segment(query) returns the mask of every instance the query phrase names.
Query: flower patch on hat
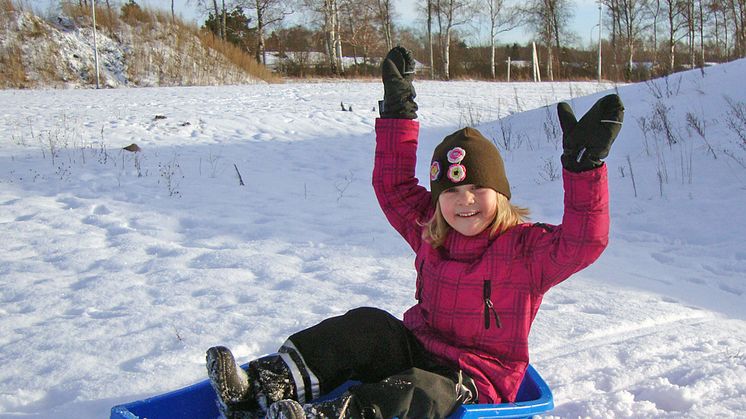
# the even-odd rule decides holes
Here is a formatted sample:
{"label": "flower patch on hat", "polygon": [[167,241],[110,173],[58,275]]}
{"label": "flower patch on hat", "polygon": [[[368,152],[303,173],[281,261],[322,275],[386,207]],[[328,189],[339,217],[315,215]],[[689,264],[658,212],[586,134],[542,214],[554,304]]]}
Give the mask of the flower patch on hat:
{"label": "flower patch on hat", "polygon": [[452,149],[447,153],[447,158],[449,163],[456,164],[461,163],[461,162],[464,158],[466,154],[466,152],[463,148],[459,147],[456,147]]}
{"label": "flower patch on hat", "polygon": [[466,177],[466,167],[460,164],[452,164],[448,170],[447,176],[452,182],[457,183],[463,181]]}
{"label": "flower patch on hat", "polygon": [[430,180],[433,181],[437,181],[440,176],[441,170],[439,162],[435,161],[431,163],[430,172]]}

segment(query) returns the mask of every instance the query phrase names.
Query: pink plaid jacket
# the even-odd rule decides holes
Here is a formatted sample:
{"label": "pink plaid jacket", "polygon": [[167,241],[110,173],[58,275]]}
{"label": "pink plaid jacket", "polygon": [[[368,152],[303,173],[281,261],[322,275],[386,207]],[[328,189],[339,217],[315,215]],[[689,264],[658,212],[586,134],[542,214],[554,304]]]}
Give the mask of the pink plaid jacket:
{"label": "pink plaid jacket", "polygon": [[379,118],[376,122],[377,141],[373,179],[375,193],[388,220],[416,252],[415,266],[417,270],[417,303],[404,314],[404,323],[413,332],[428,351],[445,364],[461,369],[477,382],[480,403],[497,403],[514,401],[529,361],[528,338],[531,326],[546,291],[595,261],[607,245],[609,224],[607,170],[605,166],[581,174],[564,171],[565,207],[562,225],[521,224],[496,237],[489,237],[488,231],[474,237],[467,237],[451,231],[442,247],[435,249],[422,239],[422,224],[434,214],[430,192],[418,184],[415,172],[419,125],[417,121]]}

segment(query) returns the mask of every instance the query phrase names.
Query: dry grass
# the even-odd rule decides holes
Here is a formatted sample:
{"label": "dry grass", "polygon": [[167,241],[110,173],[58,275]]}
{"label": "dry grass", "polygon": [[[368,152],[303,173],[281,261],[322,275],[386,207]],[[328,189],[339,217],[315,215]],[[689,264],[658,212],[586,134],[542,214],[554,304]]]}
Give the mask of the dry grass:
{"label": "dry grass", "polygon": [[13,43],[0,50],[0,86],[8,88],[25,88],[29,87],[29,81],[25,69],[21,54],[21,50],[19,45]]}
{"label": "dry grass", "polygon": [[[96,3],[96,27],[99,29],[104,29],[111,34],[115,33],[120,28],[121,22],[119,18],[119,12],[115,9],[110,9],[101,3]],[[92,8],[88,6],[82,6],[71,1],[62,1],[61,4],[62,13],[69,17],[79,25],[86,26],[91,24],[92,20]]]}
{"label": "dry grass", "polygon": [[0,11],[2,11],[3,12],[5,16],[9,16],[12,12],[18,11],[19,5],[17,5],[14,1],[10,0],[0,0]]}
{"label": "dry grass", "polygon": [[218,52],[227,58],[233,64],[250,74],[268,83],[281,83],[282,79],[264,66],[256,62],[254,58],[236,46],[230,43],[224,41],[208,31],[199,31],[199,37],[202,45],[207,48]]}

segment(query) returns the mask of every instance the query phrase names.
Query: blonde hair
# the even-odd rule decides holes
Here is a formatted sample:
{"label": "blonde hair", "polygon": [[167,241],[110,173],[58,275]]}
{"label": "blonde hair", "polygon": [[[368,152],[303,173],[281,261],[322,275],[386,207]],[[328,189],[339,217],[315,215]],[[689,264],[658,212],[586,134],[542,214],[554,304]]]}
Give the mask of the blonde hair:
{"label": "blonde hair", "polygon": [[[528,208],[520,207],[513,205],[502,193],[497,193],[497,209],[495,219],[491,226],[490,238],[502,233],[515,226],[525,222],[528,218],[530,212]],[[423,224],[423,238],[435,248],[440,247],[444,242],[447,236],[448,232],[452,229],[445,219],[440,208],[439,202],[436,202],[436,207],[435,212],[431,219]]]}

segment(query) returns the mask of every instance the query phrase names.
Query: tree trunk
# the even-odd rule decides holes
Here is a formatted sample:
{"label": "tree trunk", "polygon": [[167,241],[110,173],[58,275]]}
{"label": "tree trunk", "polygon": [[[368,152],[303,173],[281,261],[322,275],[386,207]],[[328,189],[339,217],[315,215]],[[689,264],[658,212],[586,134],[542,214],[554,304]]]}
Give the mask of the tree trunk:
{"label": "tree trunk", "polygon": [[490,63],[491,77],[494,81],[496,79],[495,58],[495,51],[496,47],[495,42],[494,35],[491,36],[490,47]]}
{"label": "tree trunk", "polygon": [[339,16],[338,5],[336,0],[333,0],[333,7],[334,23],[335,27],[334,30],[335,36],[334,41],[336,53],[337,62],[338,74],[344,74],[344,67],[342,59],[343,57],[341,45],[342,45],[341,38],[341,34]]}
{"label": "tree trunk", "polygon": [[700,52],[701,56],[700,57],[700,68],[704,69],[705,65],[705,61],[704,40],[704,15],[703,0],[699,0],[699,26],[698,31],[699,29]]}
{"label": "tree trunk", "polygon": [[432,5],[432,0],[427,0],[427,27],[428,45],[429,55],[430,77],[432,79],[434,79],[434,55],[433,46],[432,23],[432,12],[433,14]]}
{"label": "tree trunk", "polygon": [[327,51],[329,59],[329,63],[332,74],[338,75],[340,74],[339,63],[339,59],[337,55],[337,35],[336,31],[338,26],[336,20],[336,0],[324,0],[324,19],[325,41]]}
{"label": "tree trunk", "polygon": [[669,35],[669,68],[668,74],[673,73],[675,65],[675,26],[675,13],[673,1],[669,0],[668,3],[669,4],[668,11]]}
{"label": "tree trunk", "polygon": [[222,20],[221,18],[222,31],[221,29],[223,39],[226,40],[227,38],[227,15],[225,3],[225,0],[222,0]]}
{"label": "tree trunk", "polygon": [[694,5],[694,0],[688,0],[687,8],[688,12],[689,44],[689,48],[690,68],[694,69],[695,65],[695,49],[696,41],[695,43],[696,34],[695,30],[696,26],[696,19]]}
{"label": "tree trunk", "polygon": [[[216,22],[220,22],[220,16],[221,16],[217,2],[217,0],[213,0],[213,7],[215,15],[214,14]],[[221,39],[225,39],[224,33],[223,31],[223,27],[224,26],[219,23],[218,24],[218,34]]]}
{"label": "tree trunk", "polygon": [[450,80],[450,73],[449,69],[450,61],[450,45],[451,29],[449,25],[446,30],[445,38],[443,44],[443,73],[445,80]]}
{"label": "tree trunk", "polygon": [[257,42],[257,46],[255,56],[256,62],[266,65],[266,54],[265,50],[264,29],[264,12],[265,8],[262,4],[261,0],[255,0],[256,14],[257,21],[256,26]]}
{"label": "tree trunk", "polygon": [[378,0],[379,19],[381,20],[381,26],[387,50],[393,48],[392,30],[391,9],[391,0]]}
{"label": "tree trunk", "polygon": [[[552,16],[552,22],[554,42],[556,50],[557,57],[558,71],[558,76],[561,77],[563,70],[561,56],[562,51],[560,41],[559,27],[559,23],[557,19],[557,12],[555,11]],[[550,80],[554,81],[552,73],[550,74]]]}

